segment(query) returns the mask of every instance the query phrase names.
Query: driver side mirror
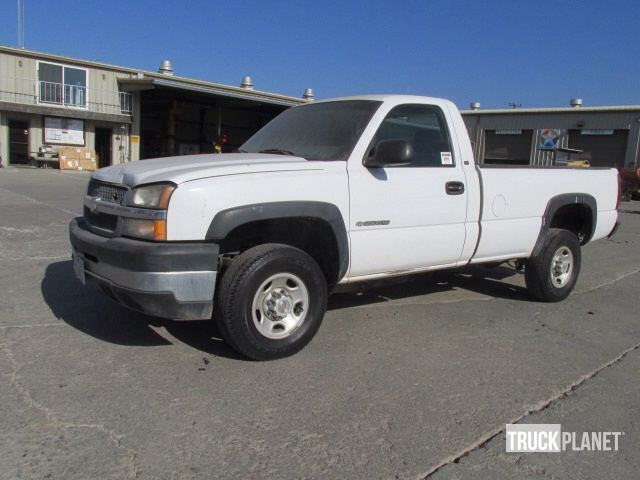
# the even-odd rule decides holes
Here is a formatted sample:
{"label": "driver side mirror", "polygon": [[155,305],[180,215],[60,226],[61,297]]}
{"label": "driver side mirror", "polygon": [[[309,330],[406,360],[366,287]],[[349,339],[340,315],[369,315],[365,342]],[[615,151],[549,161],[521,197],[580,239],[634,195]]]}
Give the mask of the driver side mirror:
{"label": "driver side mirror", "polygon": [[363,161],[363,165],[368,168],[377,168],[396,165],[406,165],[410,163],[414,155],[413,147],[408,141],[400,139],[390,139],[381,141],[376,145],[373,155],[366,157]]}

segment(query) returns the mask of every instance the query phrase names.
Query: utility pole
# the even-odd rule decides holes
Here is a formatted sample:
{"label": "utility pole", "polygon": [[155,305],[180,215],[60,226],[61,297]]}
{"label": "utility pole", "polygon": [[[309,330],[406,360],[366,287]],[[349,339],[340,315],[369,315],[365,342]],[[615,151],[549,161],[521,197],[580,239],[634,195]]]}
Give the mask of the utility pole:
{"label": "utility pole", "polygon": [[18,48],[25,49],[24,42],[24,0],[18,0],[17,3],[17,44]]}

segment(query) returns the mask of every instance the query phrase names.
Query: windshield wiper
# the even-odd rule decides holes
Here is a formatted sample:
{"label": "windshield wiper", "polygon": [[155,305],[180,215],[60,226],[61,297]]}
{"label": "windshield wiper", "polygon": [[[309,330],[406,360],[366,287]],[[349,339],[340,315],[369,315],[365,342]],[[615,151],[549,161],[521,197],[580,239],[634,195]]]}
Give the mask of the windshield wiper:
{"label": "windshield wiper", "polygon": [[248,152],[240,148],[238,148],[234,150],[234,153],[248,153]]}
{"label": "windshield wiper", "polygon": [[295,156],[297,155],[293,152],[287,150],[276,148],[271,148],[269,149],[264,149],[259,151],[258,153],[276,154],[283,155]]}

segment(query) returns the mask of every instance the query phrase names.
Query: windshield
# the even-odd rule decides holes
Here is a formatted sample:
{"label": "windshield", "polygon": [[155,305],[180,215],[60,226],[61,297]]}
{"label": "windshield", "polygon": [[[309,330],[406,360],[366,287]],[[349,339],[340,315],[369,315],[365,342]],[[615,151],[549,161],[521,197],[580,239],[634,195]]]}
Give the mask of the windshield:
{"label": "windshield", "polygon": [[346,160],[373,114],[381,103],[376,101],[354,100],[312,104],[291,108],[283,112],[256,133],[240,147],[239,152],[260,153],[272,153],[298,156],[310,160]]}

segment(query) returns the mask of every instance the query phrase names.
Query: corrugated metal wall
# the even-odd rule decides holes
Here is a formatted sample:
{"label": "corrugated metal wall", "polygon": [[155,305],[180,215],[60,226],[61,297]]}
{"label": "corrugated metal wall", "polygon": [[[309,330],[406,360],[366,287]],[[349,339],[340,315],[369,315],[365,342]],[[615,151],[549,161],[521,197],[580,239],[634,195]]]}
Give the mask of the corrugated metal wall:
{"label": "corrugated metal wall", "polygon": [[482,162],[485,150],[485,130],[508,129],[534,129],[531,156],[531,165],[549,166],[553,161],[554,151],[539,148],[541,131],[545,129],[558,129],[562,131],[557,145],[561,147],[571,147],[568,142],[568,130],[581,129],[600,129],[629,130],[624,165],[629,166],[635,166],[640,167],[640,109],[626,110],[616,110],[615,106],[611,111],[604,110],[590,111],[586,109],[577,108],[570,111],[547,112],[510,112],[494,113],[478,111],[463,111],[463,117],[473,143],[476,162]]}

